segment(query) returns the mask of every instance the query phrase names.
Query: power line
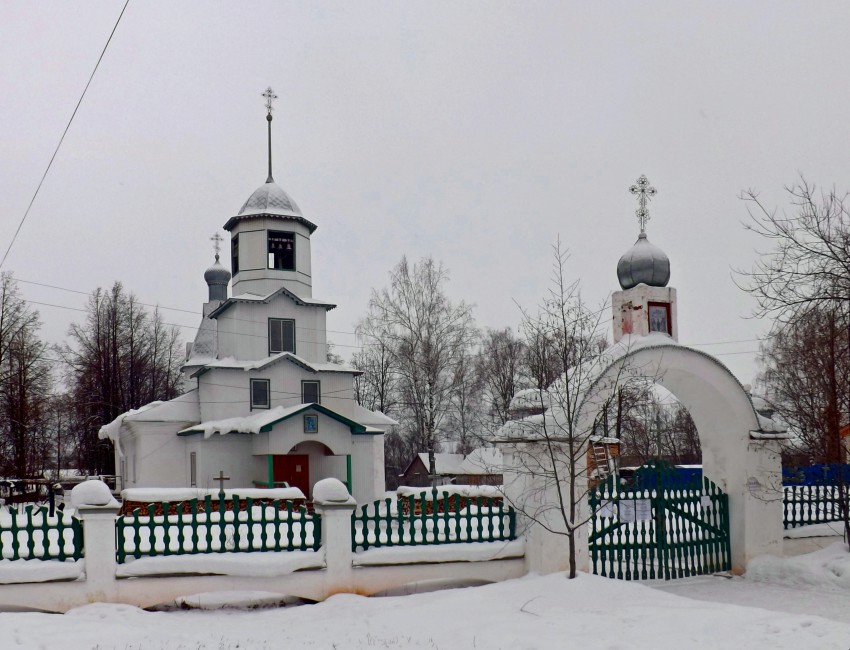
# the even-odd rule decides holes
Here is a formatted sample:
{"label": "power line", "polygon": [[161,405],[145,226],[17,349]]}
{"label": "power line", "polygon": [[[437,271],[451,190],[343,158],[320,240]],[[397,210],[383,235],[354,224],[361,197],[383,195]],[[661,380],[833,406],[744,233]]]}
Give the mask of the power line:
{"label": "power line", "polygon": [[2,268],[16,240],[47,175],[52,165],[87,91],[113,37],[129,3],[129,0],[126,1],[95,65],[80,97],[64,130],[32,197],[22,218],[19,223],[11,240],[0,262],[0,268]]}

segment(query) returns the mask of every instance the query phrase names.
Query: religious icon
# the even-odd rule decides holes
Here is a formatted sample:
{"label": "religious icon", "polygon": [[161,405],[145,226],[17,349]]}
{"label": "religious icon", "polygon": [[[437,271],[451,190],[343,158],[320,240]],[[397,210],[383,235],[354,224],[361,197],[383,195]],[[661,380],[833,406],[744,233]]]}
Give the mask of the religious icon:
{"label": "religious icon", "polygon": [[318,433],[318,415],[304,415],[304,433]]}
{"label": "religious icon", "polygon": [[668,313],[669,307],[665,304],[650,304],[648,308],[649,316],[649,332],[661,332],[666,334],[670,334]]}

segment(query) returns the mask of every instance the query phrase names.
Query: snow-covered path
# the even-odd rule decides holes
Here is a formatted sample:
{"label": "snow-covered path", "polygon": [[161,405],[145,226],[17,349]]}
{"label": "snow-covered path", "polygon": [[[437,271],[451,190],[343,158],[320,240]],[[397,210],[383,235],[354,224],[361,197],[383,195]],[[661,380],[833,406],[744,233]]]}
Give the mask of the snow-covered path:
{"label": "snow-covered path", "polygon": [[[446,650],[472,648],[539,649],[583,648],[614,649],[653,648],[798,650],[802,648],[847,650],[850,645],[850,623],[812,615],[790,615],[785,612],[680,597],[667,590],[586,575],[570,582],[562,573],[543,577],[528,577],[495,585],[388,598],[368,598],[341,594],[317,605],[250,611],[147,612],[128,606],[96,604],[73,610],[65,615],[26,613],[0,613],[2,648],[77,650],[202,650],[302,648],[438,648]],[[719,584],[734,585],[734,581],[716,579]]]}

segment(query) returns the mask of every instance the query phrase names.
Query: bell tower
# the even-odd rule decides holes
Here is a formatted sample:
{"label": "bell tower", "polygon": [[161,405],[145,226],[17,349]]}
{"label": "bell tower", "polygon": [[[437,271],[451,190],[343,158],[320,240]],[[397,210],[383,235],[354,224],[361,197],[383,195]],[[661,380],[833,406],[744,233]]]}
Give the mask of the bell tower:
{"label": "bell tower", "polygon": [[231,233],[231,268],[233,280],[232,293],[234,297],[245,293],[269,295],[283,286],[303,299],[312,297],[310,237],[317,227],[304,217],[294,200],[274,181],[272,173],[272,149],[271,134],[274,91],[269,87],[262,95],[266,100],[268,132],[268,175],[265,183],[252,193],[237,214],[226,222],[223,228]]}
{"label": "bell tower", "polygon": [[678,341],[676,294],[675,288],[667,287],[670,277],[670,261],[663,251],[649,242],[646,233],[646,224],[649,219],[648,201],[658,193],[649,183],[648,179],[643,175],[628,190],[638,198],[639,206],[636,212],[639,221],[640,231],[637,241],[620,259],[617,266],[618,279],[622,290],[612,293],[613,343],[619,342],[625,335],[642,336],[657,333],[664,334]]}

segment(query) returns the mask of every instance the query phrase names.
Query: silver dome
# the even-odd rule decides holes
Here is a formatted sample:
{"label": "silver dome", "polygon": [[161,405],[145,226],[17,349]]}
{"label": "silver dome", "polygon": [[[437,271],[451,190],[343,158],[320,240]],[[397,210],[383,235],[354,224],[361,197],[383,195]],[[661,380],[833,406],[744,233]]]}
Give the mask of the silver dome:
{"label": "silver dome", "polygon": [[303,216],[299,208],[292,198],[288,196],[280,186],[273,182],[266,182],[251,195],[239,211],[237,217],[265,214],[280,216],[297,217]]}
{"label": "silver dome", "polygon": [[642,283],[649,286],[660,287],[666,286],[670,278],[670,264],[669,259],[663,251],[649,242],[645,233],[641,233],[634,246],[625,253],[620,259],[617,266],[617,274],[621,288],[625,290],[632,288]]}
{"label": "silver dome", "polygon": [[208,286],[209,300],[227,300],[227,287],[231,279],[231,272],[219,263],[219,256],[217,253],[215,263],[206,270],[204,274],[204,279]]}

